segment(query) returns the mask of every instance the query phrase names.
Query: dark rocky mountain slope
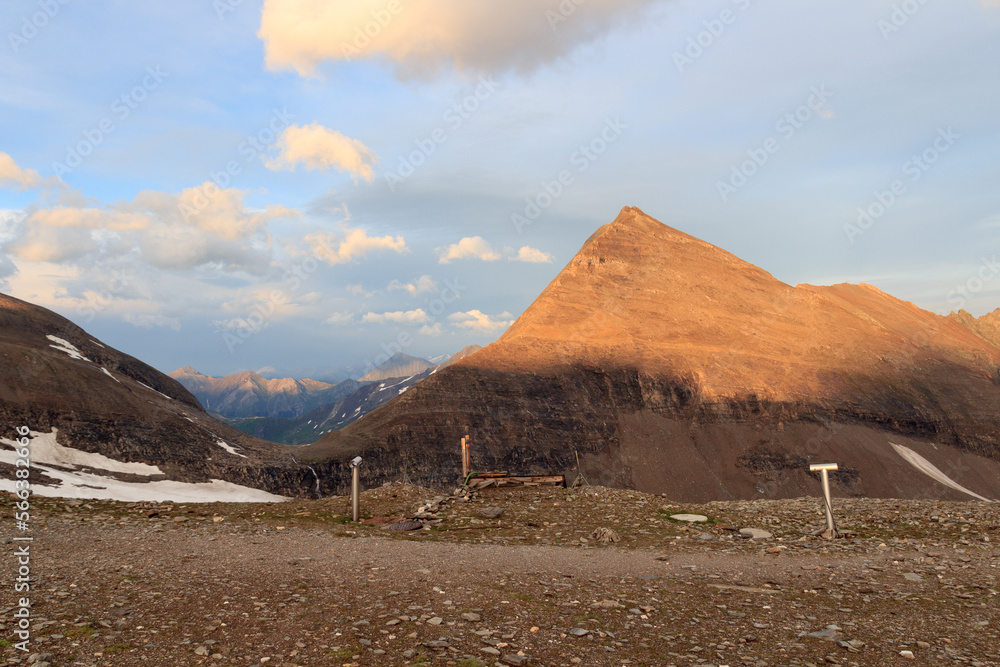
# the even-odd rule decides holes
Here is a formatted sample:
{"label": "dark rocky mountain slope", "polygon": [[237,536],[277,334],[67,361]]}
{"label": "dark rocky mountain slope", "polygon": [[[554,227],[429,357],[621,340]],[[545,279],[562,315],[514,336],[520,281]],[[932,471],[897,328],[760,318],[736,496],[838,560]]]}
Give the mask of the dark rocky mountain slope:
{"label": "dark rocky mountain slope", "polygon": [[[134,358],[97,341],[84,330],[49,310],[0,294],[0,437],[9,443],[0,447],[1,467],[10,468],[15,428],[25,426],[34,434],[32,442],[35,494],[89,497],[112,497],[119,492],[139,498],[154,496],[168,498],[180,489],[191,498],[217,499],[260,498],[252,489],[262,489],[275,494],[306,495],[313,480],[308,469],[293,462],[286,448],[253,438],[210,417],[181,384]],[[239,490],[220,482],[254,488]],[[193,489],[192,483],[209,483]]]}

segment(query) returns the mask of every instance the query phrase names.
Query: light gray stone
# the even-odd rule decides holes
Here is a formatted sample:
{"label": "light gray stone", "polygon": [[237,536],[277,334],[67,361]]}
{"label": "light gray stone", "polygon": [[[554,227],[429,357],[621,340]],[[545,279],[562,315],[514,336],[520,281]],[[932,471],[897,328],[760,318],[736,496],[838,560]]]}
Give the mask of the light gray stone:
{"label": "light gray stone", "polygon": [[744,528],[739,530],[741,537],[746,539],[765,540],[773,538],[773,535],[768,531],[757,528]]}

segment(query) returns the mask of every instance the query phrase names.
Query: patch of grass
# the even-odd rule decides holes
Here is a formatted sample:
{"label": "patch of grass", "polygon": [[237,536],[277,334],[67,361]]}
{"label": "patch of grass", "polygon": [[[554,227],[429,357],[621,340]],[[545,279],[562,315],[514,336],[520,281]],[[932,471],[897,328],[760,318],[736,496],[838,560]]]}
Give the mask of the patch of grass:
{"label": "patch of grass", "polygon": [[84,625],[69,630],[65,633],[67,637],[77,638],[86,637],[90,637],[96,633],[95,629],[88,625]]}
{"label": "patch of grass", "polygon": [[349,659],[354,655],[360,653],[360,649],[354,646],[349,646],[345,647],[342,647],[334,651],[330,651],[329,655],[334,658],[344,660]]}
{"label": "patch of grass", "polygon": [[7,648],[13,646],[13,642],[11,640],[3,639],[4,640],[0,640],[0,647]]}
{"label": "patch of grass", "polygon": [[128,650],[132,650],[133,646],[129,644],[120,643],[116,643],[109,646],[104,649],[104,653],[113,655],[114,654],[121,653]]}
{"label": "patch of grass", "polygon": [[460,667],[487,667],[486,663],[481,662],[481,661],[474,658],[465,658],[460,661],[459,664]]}
{"label": "patch of grass", "polygon": [[514,598],[523,601],[531,601],[535,599],[532,595],[528,594],[516,593],[510,596]]}

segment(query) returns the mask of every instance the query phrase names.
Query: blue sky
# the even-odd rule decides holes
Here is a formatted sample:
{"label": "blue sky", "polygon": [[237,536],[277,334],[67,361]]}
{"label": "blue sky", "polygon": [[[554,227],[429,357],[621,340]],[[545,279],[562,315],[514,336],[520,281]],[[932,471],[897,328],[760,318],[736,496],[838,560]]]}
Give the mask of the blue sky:
{"label": "blue sky", "polygon": [[468,4],[465,0],[218,1],[146,3],[16,0],[5,5],[0,69],[0,290],[58,311],[112,345],[167,371],[188,364],[212,375],[268,367],[302,372],[375,362],[388,350],[429,357],[497,339],[596,229],[627,204],[755,263],[787,283],[867,282],[937,313],[963,308],[979,316],[1000,306],[1000,274],[995,262],[1000,232],[1000,6],[995,0],[787,1],[514,0]]}

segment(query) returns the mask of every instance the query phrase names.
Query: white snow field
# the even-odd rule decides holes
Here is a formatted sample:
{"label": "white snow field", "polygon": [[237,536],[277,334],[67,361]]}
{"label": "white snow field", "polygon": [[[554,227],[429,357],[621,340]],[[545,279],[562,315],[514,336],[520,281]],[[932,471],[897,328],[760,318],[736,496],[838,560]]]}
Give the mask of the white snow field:
{"label": "white snow field", "polygon": [[[60,482],[58,486],[35,484],[31,486],[32,494],[47,497],[111,500],[127,502],[166,501],[196,503],[219,502],[282,502],[288,498],[221,480],[197,483],[162,480],[143,482],[131,482],[114,479],[97,473],[78,470],[79,467],[144,476],[164,474],[158,467],[141,463],[126,463],[100,455],[62,446],[56,442],[57,429],[49,433],[31,432],[29,444],[31,467]],[[0,462],[12,465],[18,457],[14,450],[16,443],[7,439],[0,439],[5,448],[0,449]],[[15,479],[0,479],[0,491],[15,491]],[[70,470],[54,469],[53,464]]]}

